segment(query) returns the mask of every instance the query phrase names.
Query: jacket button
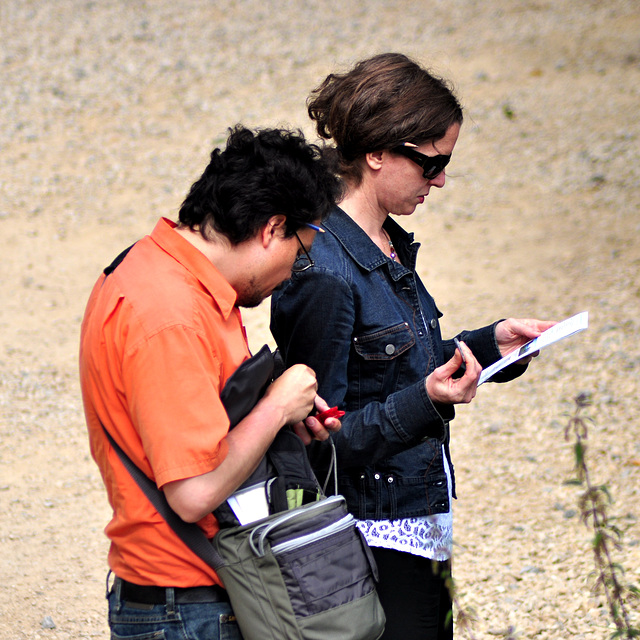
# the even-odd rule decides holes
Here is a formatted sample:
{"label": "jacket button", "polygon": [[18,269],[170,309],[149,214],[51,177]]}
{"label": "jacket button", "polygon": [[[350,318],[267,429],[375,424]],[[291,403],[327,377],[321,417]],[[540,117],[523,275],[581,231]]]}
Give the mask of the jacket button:
{"label": "jacket button", "polygon": [[381,479],[380,478],[380,474],[379,473],[375,473],[374,475],[374,479],[377,480]]}
{"label": "jacket button", "polygon": [[394,345],[392,344],[387,344],[385,348],[385,353],[388,355],[392,355],[395,351],[396,349]]}
{"label": "jacket button", "polygon": [[437,325],[437,320],[434,318],[430,320],[430,325],[432,329],[436,329]]}
{"label": "jacket button", "polygon": [[387,482],[389,483],[393,483],[394,482],[394,478],[390,476],[387,478]]}

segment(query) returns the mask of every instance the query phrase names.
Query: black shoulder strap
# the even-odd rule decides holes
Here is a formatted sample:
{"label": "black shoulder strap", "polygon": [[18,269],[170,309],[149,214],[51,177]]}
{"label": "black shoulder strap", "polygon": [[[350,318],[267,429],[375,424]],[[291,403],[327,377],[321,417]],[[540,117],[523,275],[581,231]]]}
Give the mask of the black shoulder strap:
{"label": "black shoulder strap", "polygon": [[[206,563],[215,568],[217,556],[204,533],[196,524],[183,521],[173,510],[167,501],[163,492],[158,489],[157,485],[144,474],[133,462],[126,453],[113,438],[106,428],[102,425],[104,431],[111,445],[114,449],[125,467],[152,504],[183,542],[200,558]],[[109,266],[104,269],[105,276],[112,274],[125,258],[135,243],[118,255]]]}
{"label": "black shoulder strap", "polygon": [[184,522],[173,510],[167,501],[163,492],[159,490],[155,483],[151,480],[136,466],[103,425],[101,425],[110,443],[133,478],[153,505],[183,542],[200,558],[209,565],[215,568],[219,565],[218,557],[205,535],[197,524]]}
{"label": "black shoulder strap", "polygon": [[[247,415],[264,392],[274,373],[274,357],[266,344],[256,355],[244,361],[226,382],[221,399],[229,415],[232,427]],[[218,557],[202,530],[196,524],[183,521],[173,510],[167,501],[163,492],[158,489],[157,485],[140,470],[113,438],[106,428],[102,425],[104,431],[111,445],[128,471],[155,508],[184,543],[207,564],[215,568],[220,565]],[[131,246],[117,257],[114,261],[104,272],[106,276],[110,275],[125,257]]]}
{"label": "black shoulder strap", "polygon": [[104,269],[103,272],[108,277],[120,264],[135,244],[134,243],[118,255],[109,266]]}
{"label": "black shoulder strap", "polygon": [[[255,356],[244,361],[229,379],[221,395],[221,399],[230,417],[232,427],[248,414],[262,394],[274,374],[275,364],[273,355],[266,344]],[[140,470],[113,438],[106,428],[102,425],[107,438],[125,467],[152,504],[183,542],[203,561],[214,568],[220,564],[220,560],[202,530],[196,524],[183,521],[173,510],[167,501],[163,492],[158,489],[157,485]],[[112,274],[125,258],[135,244],[134,243],[118,255],[108,267],[103,270],[106,277]]]}

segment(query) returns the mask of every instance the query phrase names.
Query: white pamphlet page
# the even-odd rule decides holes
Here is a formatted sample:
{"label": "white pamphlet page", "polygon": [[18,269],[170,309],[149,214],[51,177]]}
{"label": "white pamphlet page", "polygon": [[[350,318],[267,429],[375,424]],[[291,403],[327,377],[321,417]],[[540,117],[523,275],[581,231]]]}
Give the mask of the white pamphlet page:
{"label": "white pamphlet page", "polygon": [[266,482],[261,483],[236,492],[229,497],[227,501],[242,526],[269,516],[269,507],[266,494]]}
{"label": "white pamphlet page", "polygon": [[486,381],[492,376],[507,366],[526,356],[542,349],[557,341],[561,340],[583,330],[588,328],[588,312],[584,311],[555,325],[524,345],[483,370],[479,379],[478,386]]}

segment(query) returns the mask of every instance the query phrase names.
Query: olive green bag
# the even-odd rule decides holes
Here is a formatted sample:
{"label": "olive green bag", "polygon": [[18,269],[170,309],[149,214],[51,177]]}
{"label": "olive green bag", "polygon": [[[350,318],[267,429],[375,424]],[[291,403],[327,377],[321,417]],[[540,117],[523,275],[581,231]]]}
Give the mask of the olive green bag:
{"label": "olive green bag", "polygon": [[221,530],[211,542],[217,559],[213,565],[227,590],[244,640],[377,640],[384,631],[385,618],[375,588],[377,570],[369,549],[346,506],[343,496],[333,496],[248,525]]}

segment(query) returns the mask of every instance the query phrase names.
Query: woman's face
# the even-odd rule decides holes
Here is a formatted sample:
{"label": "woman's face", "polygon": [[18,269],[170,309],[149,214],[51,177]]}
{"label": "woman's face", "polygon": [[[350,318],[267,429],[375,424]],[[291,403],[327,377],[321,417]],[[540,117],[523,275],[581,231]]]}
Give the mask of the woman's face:
{"label": "woman's face", "polygon": [[[382,165],[375,178],[374,186],[379,205],[387,213],[392,213],[398,215],[409,215],[413,213],[418,205],[423,203],[432,187],[443,188],[446,179],[444,171],[432,179],[424,179],[422,168],[413,161],[405,156],[389,151],[384,151]],[[451,155],[457,141],[460,130],[460,125],[456,123],[450,127],[444,137],[434,143],[425,143],[417,147],[416,151],[428,156],[443,155]]]}

